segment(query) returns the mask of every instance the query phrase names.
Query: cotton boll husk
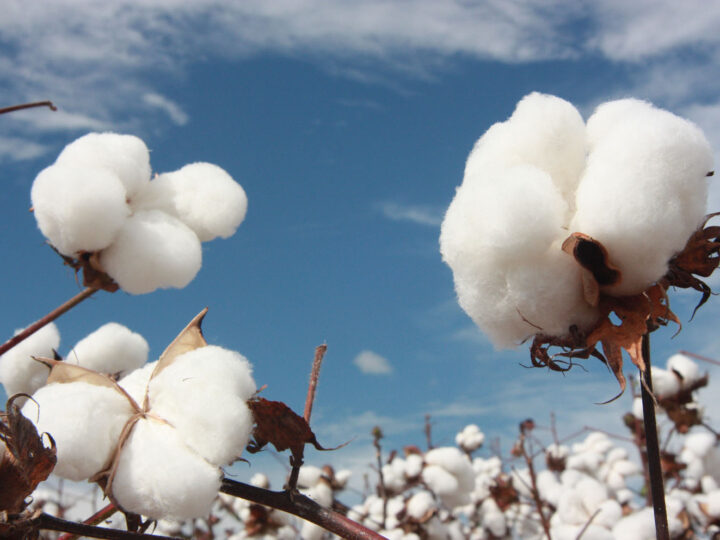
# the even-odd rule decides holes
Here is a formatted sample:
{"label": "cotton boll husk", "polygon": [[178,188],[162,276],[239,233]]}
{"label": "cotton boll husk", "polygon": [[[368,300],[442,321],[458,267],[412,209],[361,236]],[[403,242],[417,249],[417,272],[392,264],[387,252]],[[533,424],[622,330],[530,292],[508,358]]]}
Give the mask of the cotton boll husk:
{"label": "cotton boll husk", "polygon": [[21,412],[36,425],[39,433],[48,432],[53,438],[57,447],[57,464],[53,471],[58,476],[76,481],[88,479],[106,466],[117,443],[121,432],[127,422],[134,412],[128,399],[121,393],[113,388],[81,382],[52,383],[39,389],[33,396],[34,401],[27,401]]}
{"label": "cotton boll husk", "polygon": [[155,519],[172,519],[183,520],[208,516],[221,484],[221,474],[219,469],[210,464],[184,444],[177,430],[166,424],[152,419],[140,419],[135,424],[121,452],[112,485],[113,496],[124,510],[137,513]]}
{"label": "cotton boll husk", "polygon": [[175,218],[163,212],[153,210],[138,212],[128,220],[111,246],[101,253],[101,263],[106,272],[116,281],[123,290],[132,294],[142,294],[154,291],[158,288],[183,288],[194,278],[201,266],[202,255],[200,242],[192,230]]}
{"label": "cotton boll husk", "polygon": [[577,192],[577,211],[570,229],[587,234],[601,242],[608,251],[610,262],[620,269],[623,278],[619,284],[604,288],[611,294],[638,294],[666,273],[668,260],[684,247],[689,237],[703,220],[706,209],[707,187],[706,174],[712,170],[712,150],[701,130],[695,125],[668,112],[642,106],[611,128],[593,148],[588,157],[587,165]]}
{"label": "cotton boll husk", "polygon": [[532,93],[524,97],[517,105],[511,117],[506,122],[493,125],[476,144],[467,162],[465,175],[471,182],[484,181],[487,169],[495,166],[508,167],[520,164],[532,165],[548,173],[565,198],[569,199],[574,191],[585,163],[585,127],[582,117],[573,105],[558,97],[537,93]]}
{"label": "cotton boll husk", "polygon": [[97,251],[108,247],[114,240],[130,213],[126,200],[126,190],[119,178],[111,172],[103,169],[71,167],[60,165],[53,165],[40,172],[33,183],[31,190],[31,197],[35,218],[42,233],[59,252],[68,256],[73,256],[82,251]]}
{"label": "cotton boll husk", "polygon": [[675,354],[668,359],[667,364],[667,370],[675,373],[681,377],[681,386],[685,388],[692,384],[700,378],[700,370],[698,364],[696,363],[687,356],[682,354]]}
{"label": "cotton boll husk", "polygon": [[122,387],[139,406],[143,405],[144,400],[149,382],[152,375],[157,364],[157,361],[147,364],[127,374],[118,381],[118,385]]}
{"label": "cotton boll husk", "polygon": [[215,346],[205,346],[181,355],[151,379],[148,389],[149,402],[151,412],[170,422],[177,430],[187,445],[211,463],[220,466],[234,462],[241,454],[248,442],[254,421],[246,402],[255,392],[255,386],[248,361],[239,353]]}
{"label": "cotton boll husk", "polygon": [[181,220],[196,233],[201,241],[209,241],[217,237],[227,238],[233,234],[244,219],[247,208],[247,197],[242,187],[223,169],[210,163],[194,163],[185,166],[177,171],[162,174],[153,179],[134,205],[138,209],[158,209],[166,212]]}
{"label": "cotton boll husk", "polygon": [[[46,383],[49,372],[48,367],[43,364],[32,359],[32,357],[40,357],[53,358],[53,350],[59,349],[60,335],[55,323],[50,323],[16,345],[0,357],[0,382],[4,385],[7,396],[11,396],[17,393],[33,394],[39,388]],[[15,335],[23,330],[16,330]]]}
{"label": "cotton boll husk", "polygon": [[148,343],[141,335],[118,323],[111,322],[102,326],[78,342],[67,356],[66,361],[75,364],[103,373],[113,374],[118,373],[127,373],[140,367],[147,362],[149,347]]}
{"label": "cotton boll husk", "polygon": [[137,193],[149,182],[151,174],[149,150],[143,141],[137,136],[112,133],[89,133],[66,146],[57,159],[56,163],[81,168],[101,168],[111,171],[118,177],[125,187],[128,198],[132,198]]}

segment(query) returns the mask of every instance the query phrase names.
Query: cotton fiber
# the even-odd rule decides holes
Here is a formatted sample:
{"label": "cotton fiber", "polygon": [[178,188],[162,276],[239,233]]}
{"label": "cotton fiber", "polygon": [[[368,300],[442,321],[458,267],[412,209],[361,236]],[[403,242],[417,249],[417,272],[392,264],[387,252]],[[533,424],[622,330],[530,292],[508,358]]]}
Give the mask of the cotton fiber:
{"label": "cotton fiber", "polygon": [[[7,396],[11,396],[18,393],[25,393],[30,395],[46,383],[49,373],[49,368],[40,362],[36,361],[31,357],[39,357],[52,358],[60,343],[60,335],[55,323],[50,323],[16,345],[0,357],[0,382],[4,385]],[[18,330],[16,334],[22,331]]]}
{"label": "cotton fiber", "polygon": [[118,323],[111,322],[102,326],[78,342],[67,355],[66,361],[98,372],[110,374],[124,374],[139,368],[147,362],[149,347],[148,343],[141,335]]}
{"label": "cotton fiber", "polygon": [[477,141],[466,163],[464,179],[448,209],[441,228],[440,249],[443,259],[452,268],[459,304],[498,348],[512,346],[534,335],[567,336],[573,327],[588,331],[599,317],[594,299],[587,295],[585,270],[561,246],[572,233],[583,233],[600,242],[608,250],[609,264],[621,270],[620,282],[600,285],[603,293],[624,295],[640,293],[666,274],[670,258],[681,249],[704,218],[707,193],[707,173],[712,170],[712,152],[702,132],[694,124],[639,100],[621,100],[601,105],[585,125],[575,107],[560,98],[534,93],[522,99],[509,119],[494,125]]}

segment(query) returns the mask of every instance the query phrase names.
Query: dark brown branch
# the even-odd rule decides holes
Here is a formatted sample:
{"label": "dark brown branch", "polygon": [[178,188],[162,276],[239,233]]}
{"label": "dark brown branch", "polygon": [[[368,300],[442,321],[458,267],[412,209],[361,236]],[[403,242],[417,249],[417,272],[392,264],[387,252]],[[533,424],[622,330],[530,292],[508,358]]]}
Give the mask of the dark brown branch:
{"label": "dark brown branch", "polygon": [[59,518],[44,513],[30,520],[30,524],[37,529],[58,531],[86,537],[115,540],[136,539],[145,539],[176,540],[175,537],[162,536],[111,529],[73,522]]}
{"label": "dark brown branch", "polygon": [[314,501],[299,493],[277,492],[230,480],[226,478],[222,483],[221,492],[289,513],[311,522],[323,528],[328,531],[350,540],[383,540],[382,536],[377,533],[330,509],[322,507]]}
{"label": "dark brown branch", "polygon": [[[83,523],[87,525],[96,525],[108,519],[118,511],[118,509],[112,502],[85,520]],[[66,534],[61,536],[58,540],[73,540],[79,537],[77,534]]]}
{"label": "dark brown branch", "polygon": [[54,104],[50,101],[42,101],[40,102],[36,102],[28,103],[6,107],[4,108],[0,108],[0,114],[3,114],[25,109],[33,108],[38,107],[49,107],[52,111],[56,111],[57,109]]}
{"label": "dark brown branch", "polygon": [[22,331],[8,340],[0,346],[0,355],[1,355],[36,332],[43,327],[56,319],[95,293],[98,289],[88,287],[69,300],[26,328]]}

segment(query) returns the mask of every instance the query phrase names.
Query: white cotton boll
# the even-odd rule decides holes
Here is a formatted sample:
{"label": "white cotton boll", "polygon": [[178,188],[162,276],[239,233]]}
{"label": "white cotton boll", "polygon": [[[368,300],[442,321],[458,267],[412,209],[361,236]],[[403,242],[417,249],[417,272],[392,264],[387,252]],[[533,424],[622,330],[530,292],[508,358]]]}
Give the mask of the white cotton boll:
{"label": "white cotton boll", "polygon": [[323,476],[323,472],[321,468],[315,466],[309,465],[305,465],[300,468],[298,475],[298,485],[303,488],[309,488],[317,484]]}
{"label": "white cotton boll", "polygon": [[251,485],[264,489],[269,489],[270,485],[269,478],[265,474],[261,473],[256,473],[251,477],[250,482]]}
{"label": "white cotton boll", "polygon": [[421,519],[431,511],[436,509],[436,503],[431,493],[424,491],[418,491],[417,493],[413,494],[407,502],[407,512],[409,516],[417,520]]}
{"label": "white cotton boll", "polygon": [[563,487],[562,485],[558,480],[557,476],[553,472],[546,469],[541,471],[537,475],[537,488],[540,495],[543,500],[547,501],[554,506],[557,506]]}
{"label": "white cotton boll", "polygon": [[151,174],[149,150],[143,141],[137,136],[112,133],[89,133],[66,146],[57,159],[56,163],[80,168],[99,168],[109,170],[119,178],[125,187],[128,198],[131,198],[149,182]]}
{"label": "white cotton boll", "polygon": [[183,288],[194,278],[201,266],[202,255],[200,242],[192,230],[176,219],[160,211],[142,211],[129,218],[112,245],[101,253],[101,263],[106,272],[116,281],[123,290],[132,294],[142,294],[154,291],[158,288]]}
{"label": "white cotton boll", "polygon": [[247,197],[242,187],[223,169],[210,163],[192,163],[176,171],[162,174],[152,180],[135,205],[139,209],[158,209],[166,212],[181,220],[192,229],[203,242],[219,237],[226,238],[233,235],[245,216],[247,208]]}
{"label": "white cotton boll", "polygon": [[655,108],[651,103],[633,98],[626,98],[603,103],[598,106],[588,120],[586,126],[586,134],[590,152],[598,144],[611,135],[613,130],[623,123],[631,119],[638,114],[644,114],[651,113]]}
{"label": "white cotton boll", "polygon": [[644,508],[621,518],[613,528],[612,532],[616,540],[656,540],[656,535],[652,508]]}
{"label": "white cotton boll", "polygon": [[703,493],[709,493],[715,491],[719,489],[718,483],[712,476],[706,475],[701,478],[701,488]]}
{"label": "white cotton boll", "polygon": [[121,373],[127,373],[140,367],[147,362],[149,347],[147,342],[141,335],[118,323],[111,322],[102,326],[78,342],[68,354],[66,359],[68,363],[76,364],[98,372],[110,374]]}
{"label": "white cotton boll", "polygon": [[418,454],[411,454],[406,457],[405,462],[405,473],[406,478],[411,479],[417,478],[421,474],[424,464],[422,456]]}
{"label": "white cotton boll", "polygon": [[459,433],[455,437],[456,444],[464,450],[470,452],[474,451],[481,447],[484,441],[485,437],[484,433],[480,430],[478,426],[474,424],[469,424]]}
{"label": "white cotton boll", "polygon": [[144,399],[147,392],[147,388],[151,377],[157,364],[157,360],[143,366],[127,374],[118,381],[118,385],[126,391],[130,396],[139,406],[143,405]]}
{"label": "white cotton boll", "polygon": [[675,395],[680,389],[680,379],[673,373],[664,369],[656,367],[652,369],[652,378],[653,392],[655,396],[661,399],[667,397]]}
{"label": "white cotton boll", "polygon": [[[53,358],[53,351],[58,349],[60,341],[60,334],[55,324],[51,322],[0,356],[0,382],[4,385],[7,396],[9,397],[17,393],[31,394],[46,383],[49,372],[49,368],[43,364],[32,359],[32,357],[38,357]],[[15,331],[16,336],[23,329]]]}
{"label": "white cotton boll", "polygon": [[443,467],[435,465],[428,465],[423,469],[422,476],[423,482],[437,495],[442,499],[447,495],[451,496],[458,491],[459,487],[458,479]]}
{"label": "white cotton boll", "polygon": [[333,492],[331,487],[326,481],[318,481],[317,483],[306,489],[302,490],[305,495],[312,499],[320,505],[328,508],[332,505],[333,499]]}
{"label": "white cotton boll", "polygon": [[582,532],[581,536],[583,540],[616,540],[613,534],[607,529],[597,525],[594,522],[587,525],[575,525],[561,524],[553,526],[550,532],[553,540],[576,540]]}
{"label": "white cotton boll", "polygon": [[643,105],[628,113],[597,142],[588,156],[587,166],[577,191],[577,211],[570,229],[587,234],[602,243],[608,251],[610,260],[622,273],[622,282],[605,289],[612,294],[637,294],[666,274],[668,260],[681,249],[705,216],[707,191],[706,174],[712,170],[712,150],[702,131],[695,125],[668,112]]}
{"label": "white cotton boll", "polygon": [[680,385],[685,388],[691,385],[701,377],[698,364],[687,356],[682,354],[675,354],[668,359],[667,364],[667,370],[672,372],[679,376],[681,379]]}
{"label": "white cotton boll", "polygon": [[425,454],[426,467],[422,470],[422,479],[431,489],[434,493],[440,497],[445,505],[451,508],[470,502],[470,494],[475,486],[474,472],[470,461],[467,456],[455,447],[442,447],[431,450]]}
{"label": "white cotton boll", "polygon": [[[644,416],[643,406],[641,397],[634,397],[632,404],[632,413],[635,418],[639,420],[643,420]],[[654,368],[653,371],[654,373]]]}
{"label": "white cotton boll", "polygon": [[142,419],[136,422],[128,439],[121,452],[112,486],[113,496],[124,510],[137,513],[155,519],[167,518],[181,520],[205,517],[209,514],[214,500],[220,488],[221,478],[220,470],[207,462],[184,444],[176,430],[167,424],[150,419]]}
{"label": "white cotton boll", "polygon": [[68,256],[76,256],[78,252],[103,250],[112,243],[131,212],[126,203],[126,191],[121,181],[113,173],[103,169],[70,167],[61,165],[53,165],[40,172],[33,183],[31,191],[31,197],[35,218],[42,233],[59,252]]}
{"label": "white cotton boll", "polygon": [[39,433],[47,432],[54,438],[57,448],[57,464],[53,471],[58,476],[72,480],[86,480],[102,470],[107,465],[125,424],[134,412],[127,398],[113,388],[81,382],[52,383],[39,389],[33,396],[34,401],[28,401],[22,408],[22,413],[35,424]]}
{"label": "white cotton boll", "polygon": [[249,361],[239,353],[215,346],[205,346],[181,355],[150,380],[148,392],[151,412],[170,422],[178,431],[187,445],[213,464],[221,466],[232,462],[240,456],[250,437],[254,421],[246,402],[256,391]]}
{"label": "white cotton boll", "polygon": [[720,517],[720,491],[716,490],[708,493],[706,501],[706,511],[711,517],[716,518]]}
{"label": "white cotton boll", "polygon": [[388,499],[386,509],[386,520],[385,525],[389,528],[394,528],[400,525],[400,521],[398,517],[400,513],[405,511],[405,502],[403,496],[396,496]]}
{"label": "white cotton boll", "polygon": [[347,485],[348,482],[352,475],[352,471],[348,469],[341,469],[335,473],[335,482],[340,489],[344,489]]}
{"label": "white cotton boll", "polygon": [[482,524],[496,537],[503,537],[506,533],[507,525],[505,516],[492,498],[488,498],[481,504]]}
{"label": "white cotton boll", "polygon": [[585,127],[582,117],[574,106],[561,98],[534,92],[524,97],[517,105],[511,117],[506,122],[493,125],[476,144],[466,166],[466,176],[474,180],[484,181],[484,172],[489,166],[498,165],[505,167],[521,164],[532,165],[548,173],[565,197],[572,196],[584,166],[586,152],[585,143]]}
{"label": "white cotton boll", "polygon": [[384,485],[389,491],[399,491],[405,486],[405,462],[402,458],[396,457],[390,463],[383,465],[382,469]]}

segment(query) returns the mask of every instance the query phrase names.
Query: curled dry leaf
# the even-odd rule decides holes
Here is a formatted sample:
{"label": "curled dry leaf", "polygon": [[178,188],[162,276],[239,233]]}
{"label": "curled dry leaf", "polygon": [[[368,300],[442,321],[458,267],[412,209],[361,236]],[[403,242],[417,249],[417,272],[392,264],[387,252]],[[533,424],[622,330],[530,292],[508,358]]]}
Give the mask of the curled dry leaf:
{"label": "curled dry leaf", "polygon": [[38,484],[47,478],[55,466],[57,458],[54,441],[49,437],[50,447],[45,446],[33,423],[22,415],[19,406],[15,404],[15,399],[25,394],[18,394],[7,400],[6,411],[0,415],[0,439],[4,444],[4,449],[0,447],[0,511],[12,514],[21,512],[26,506],[25,500],[35,489]]}
{"label": "curled dry leaf", "polygon": [[615,285],[621,281],[621,272],[615,266],[610,263],[607,250],[600,242],[585,234],[576,231],[562,243],[562,250],[572,255],[583,270],[582,278],[584,297],[590,306],[597,306],[599,301],[600,287]]}
{"label": "curled dry leaf", "polygon": [[64,264],[73,268],[76,274],[82,272],[84,286],[103,290],[110,292],[114,292],[120,289],[118,285],[104,270],[100,262],[98,252],[81,252],[76,259],[59,253],[53,246],[50,247],[63,259]]}

